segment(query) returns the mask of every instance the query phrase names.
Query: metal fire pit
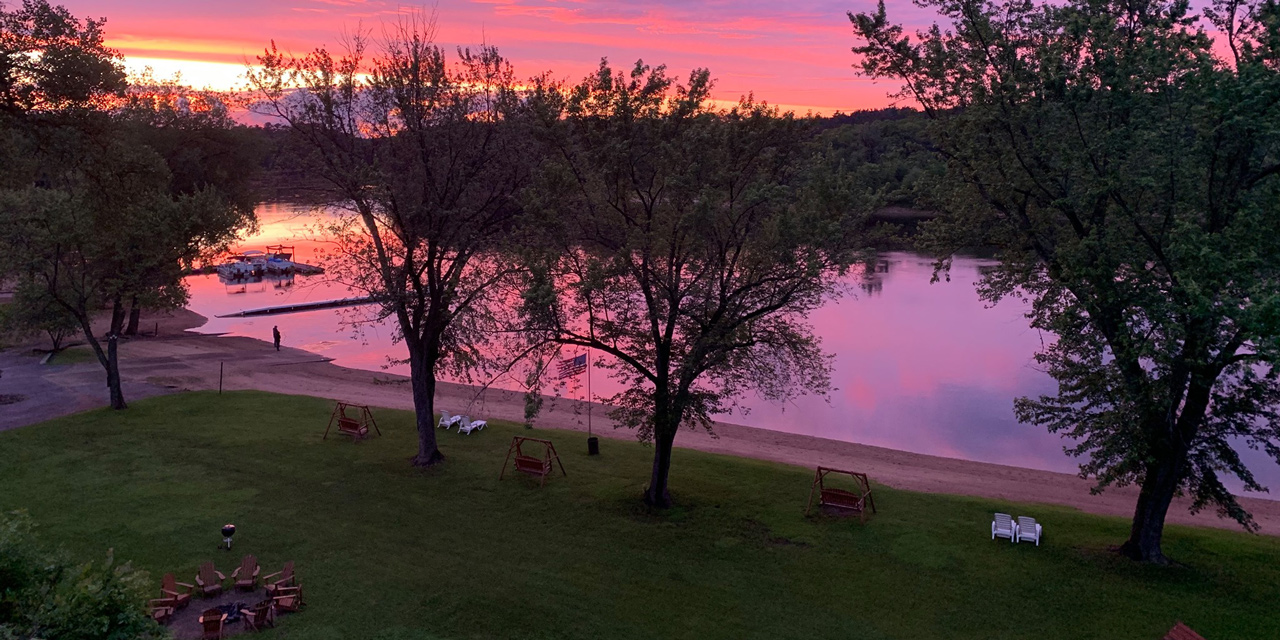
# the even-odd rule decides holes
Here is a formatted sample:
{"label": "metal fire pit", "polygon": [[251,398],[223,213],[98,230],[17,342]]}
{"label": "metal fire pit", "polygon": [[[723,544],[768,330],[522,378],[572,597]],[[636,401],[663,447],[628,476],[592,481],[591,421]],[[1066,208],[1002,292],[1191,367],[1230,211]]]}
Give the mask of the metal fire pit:
{"label": "metal fire pit", "polygon": [[227,615],[226,623],[233,623],[239,621],[242,617],[241,610],[248,607],[247,603],[241,602],[234,602],[214,607]]}

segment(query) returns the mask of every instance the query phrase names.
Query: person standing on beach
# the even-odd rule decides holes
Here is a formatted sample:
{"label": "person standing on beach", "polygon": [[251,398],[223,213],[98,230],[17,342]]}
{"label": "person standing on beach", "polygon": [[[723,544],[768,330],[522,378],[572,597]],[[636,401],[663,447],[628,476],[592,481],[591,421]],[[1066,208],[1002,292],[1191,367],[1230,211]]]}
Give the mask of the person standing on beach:
{"label": "person standing on beach", "polygon": [[277,326],[273,326],[273,340],[275,348],[278,352],[280,350],[281,334]]}

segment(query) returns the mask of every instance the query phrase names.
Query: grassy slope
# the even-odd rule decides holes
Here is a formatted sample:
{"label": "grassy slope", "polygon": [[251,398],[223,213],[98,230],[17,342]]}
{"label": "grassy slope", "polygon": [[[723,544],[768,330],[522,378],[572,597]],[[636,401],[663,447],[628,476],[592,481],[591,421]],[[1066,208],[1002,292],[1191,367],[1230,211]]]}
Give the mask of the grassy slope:
{"label": "grassy slope", "polygon": [[[61,542],[81,557],[100,557],[107,547],[155,575],[174,570],[185,580],[208,558],[228,574],[242,553],[255,553],[270,572],[287,559],[297,560],[310,608],[286,619],[275,637],[314,638],[782,638],[1158,638],[1178,618],[1213,639],[1280,637],[1280,540],[1223,531],[1169,527],[1165,551],[1187,564],[1172,568],[1142,567],[1116,558],[1104,549],[1125,537],[1126,522],[1053,507],[875,489],[880,513],[868,521],[802,517],[812,470],[685,451],[677,452],[672,482],[679,507],[662,515],[646,514],[637,500],[647,477],[650,449],[634,443],[605,440],[600,458],[586,457],[583,435],[538,430],[558,442],[569,476],[551,479],[542,491],[525,477],[496,480],[510,436],[525,430],[497,424],[472,437],[441,432],[448,464],[430,472],[411,469],[406,461],[414,447],[411,413],[376,411],[384,436],[354,445],[342,438],[320,440],[331,406],[323,400],[243,392],[230,394],[196,393],[135,402],[127,412],[96,411],[0,434],[0,509],[27,508],[42,525],[45,539]],[[990,512],[1037,515],[1047,528],[1045,547],[989,541]],[[217,551],[218,527],[229,520],[239,525],[233,554]]]}

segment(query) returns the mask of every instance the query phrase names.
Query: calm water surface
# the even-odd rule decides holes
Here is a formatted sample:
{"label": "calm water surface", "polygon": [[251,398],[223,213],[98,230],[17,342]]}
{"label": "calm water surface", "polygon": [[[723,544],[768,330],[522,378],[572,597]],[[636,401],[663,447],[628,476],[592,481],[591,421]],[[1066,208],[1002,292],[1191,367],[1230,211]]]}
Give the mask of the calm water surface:
{"label": "calm water surface", "polygon": [[[810,318],[827,351],[834,354],[833,391],[828,399],[806,396],[780,406],[751,396],[743,401],[751,411],[744,415],[724,416],[724,420],[757,427],[943,456],[1073,473],[1077,465],[1062,452],[1064,440],[1038,427],[1018,423],[1013,416],[1013,398],[1054,392],[1054,382],[1035,366],[1032,356],[1049,337],[1027,327],[1023,303],[1012,299],[990,308],[978,298],[974,286],[986,261],[957,258],[949,282],[930,283],[932,268],[929,259],[910,253],[891,253],[870,282],[858,277],[850,294],[819,309]],[[306,349],[349,367],[407,374],[407,366],[388,363],[391,358],[404,358],[403,345],[392,344],[391,324],[366,325],[356,333],[342,313],[323,311],[270,317],[218,319],[214,316],[254,308],[351,296],[344,288],[323,282],[323,277],[233,286],[223,285],[214,275],[188,278],[192,294],[189,308],[211,319],[200,331],[271,339],[271,327],[279,325],[285,345]],[[278,203],[259,208],[260,233],[244,242],[242,249],[263,249],[266,244],[291,243],[298,247],[297,260],[312,262],[320,244],[302,240],[316,219],[307,210]],[[1280,487],[1280,469],[1263,454],[1242,450],[1263,484]],[[618,387],[598,372],[593,379],[595,397],[610,395]]]}

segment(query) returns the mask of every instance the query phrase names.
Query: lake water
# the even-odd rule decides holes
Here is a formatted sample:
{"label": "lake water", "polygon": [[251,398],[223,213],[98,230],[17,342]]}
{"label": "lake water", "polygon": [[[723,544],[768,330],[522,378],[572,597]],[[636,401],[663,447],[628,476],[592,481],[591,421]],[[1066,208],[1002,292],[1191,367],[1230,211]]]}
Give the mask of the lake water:
{"label": "lake water", "polygon": [[[927,258],[909,253],[887,253],[873,280],[855,279],[851,294],[830,303],[810,316],[827,352],[835,354],[832,392],[828,399],[806,395],[782,406],[751,397],[743,401],[751,410],[745,415],[724,416],[723,420],[746,425],[941,456],[1074,473],[1077,464],[1063,453],[1064,440],[1039,427],[1017,423],[1012,410],[1014,398],[1054,392],[1054,382],[1037,368],[1032,356],[1049,337],[1029,328],[1021,301],[1009,300],[992,307],[979,300],[974,286],[986,261],[957,258],[949,282],[930,283],[933,265]],[[270,282],[226,287],[215,275],[188,278],[191,294],[189,308],[211,319],[200,331],[271,339],[271,327],[279,325],[285,345],[306,349],[348,367],[407,374],[407,365],[389,364],[389,359],[405,357],[403,345],[392,344],[391,324],[372,324],[355,333],[346,317],[332,310],[254,318],[218,318],[214,316],[255,308],[347,297],[352,294],[319,278],[297,278],[292,284]],[[311,263],[321,244],[306,239],[315,220],[307,209],[273,203],[259,208],[260,232],[242,245],[245,250],[283,242],[297,246],[297,260]],[[1262,483],[1280,488],[1280,468],[1259,452],[1241,451]],[[593,395],[604,398],[618,387],[598,373],[593,379]]]}

